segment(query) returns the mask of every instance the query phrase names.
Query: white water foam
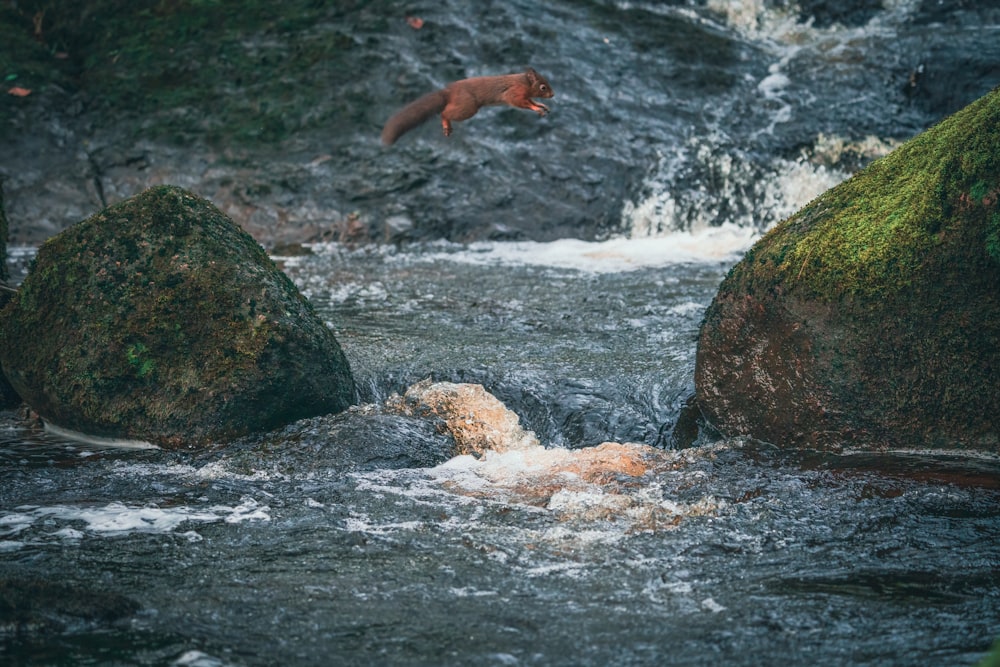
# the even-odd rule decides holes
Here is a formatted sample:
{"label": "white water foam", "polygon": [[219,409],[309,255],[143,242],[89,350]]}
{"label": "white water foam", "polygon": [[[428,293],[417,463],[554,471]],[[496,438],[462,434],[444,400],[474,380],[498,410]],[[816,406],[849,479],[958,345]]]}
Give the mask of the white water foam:
{"label": "white water foam", "polygon": [[[722,120],[716,132],[702,132],[677,145],[665,146],[634,198],[622,206],[622,227],[630,238],[670,236],[686,229],[696,234],[701,229],[727,223],[764,232],[849,176],[831,152],[831,138],[821,135],[799,159],[774,159],[770,164],[759,164],[734,144]],[[865,25],[846,26],[835,23],[818,27],[812,19],[803,21],[796,3],[778,5],[762,0],[707,0],[704,10],[686,9],[655,3],[638,3],[649,11],[672,14],[680,12],[689,20],[702,22],[751,42],[772,60],[765,75],[755,83],[761,109],[769,109],[755,134],[769,136],[782,124],[792,121],[798,105],[794,97],[804,89],[794,79],[803,68],[795,66],[800,59],[833,67],[863,59],[872,42],[894,39],[898,28],[919,5],[919,0],[887,0]],[[849,146],[852,153],[865,158],[884,156],[893,146],[869,136],[862,144]],[[832,143],[849,143],[834,137]],[[845,106],[855,101],[843,100]]]}
{"label": "white water foam", "polygon": [[880,34],[885,28],[886,24],[905,19],[919,6],[921,0],[882,0],[883,12],[874,16],[866,25],[858,27],[845,27],[837,23],[824,27],[817,27],[812,20],[800,21],[798,5],[794,3],[784,6],[759,0],[707,0],[706,8],[722,19],[724,24],[750,41],[794,48],[804,43],[837,38],[838,35],[846,34],[846,38],[855,39],[866,34]]}
{"label": "white water foam", "polygon": [[[713,236],[734,239],[742,237],[744,251],[764,231],[797,211],[822,193],[844,181],[850,175],[840,170],[802,160],[774,160],[770,174],[762,174],[750,163],[716,143],[717,138],[691,139],[688,144],[660,157],[657,165],[644,182],[643,195],[633,201],[626,201],[622,210],[622,226],[631,238],[646,243],[659,238],[673,239],[687,235],[696,247],[711,254]],[[678,173],[696,164],[716,181],[714,190],[683,191],[676,196]]]}
{"label": "white water foam", "polygon": [[[386,473],[358,475],[359,487],[405,496],[422,503],[460,502],[463,498],[515,506],[555,517],[560,523],[531,535],[531,540],[543,543],[605,544],[618,540],[623,534],[670,529],[686,518],[715,515],[726,506],[725,502],[708,496],[689,502],[676,502],[658,480],[661,473],[676,476],[686,463],[698,458],[698,452],[666,452],[635,444],[606,443],[598,447],[571,450],[534,445],[525,449],[501,452],[488,451],[480,458],[470,455],[457,456],[435,467],[421,471],[394,471],[391,483],[384,478]],[[362,517],[354,517],[347,522],[347,529],[382,535],[416,526],[390,523],[373,525]],[[407,483],[401,485],[400,474],[408,475]],[[451,527],[462,530],[468,526],[459,524]]]}
{"label": "white water foam", "polygon": [[477,242],[459,249],[453,249],[424,256],[427,260],[443,260],[473,264],[515,266],[522,265],[569,269],[595,273],[616,273],[688,263],[735,262],[753,243],[760,234],[754,229],[732,225],[722,225],[717,227],[708,227],[692,232],[676,232],[653,238],[616,238],[599,242],[565,239],[549,242]]}
{"label": "white water foam", "polygon": [[[101,506],[20,506],[12,513],[0,517],[0,536],[7,537],[23,533],[38,525],[46,527],[46,536],[61,539],[80,539],[88,535],[101,535],[116,536],[138,533],[167,534],[186,524],[222,522],[232,524],[248,521],[270,521],[269,508],[250,497],[243,497],[237,506],[215,505],[200,509],[186,506],[162,508],[154,505],[134,506],[119,502],[111,502]],[[0,540],[0,550],[15,550],[25,543],[11,540]],[[183,533],[192,541],[189,533]],[[49,527],[57,527],[49,532]]]}
{"label": "white water foam", "polygon": [[221,659],[198,650],[187,650],[172,663],[172,667],[225,667],[231,664]]}
{"label": "white water foam", "polygon": [[155,445],[146,441],[128,439],[112,438],[90,435],[61,427],[46,421],[44,424],[46,432],[59,437],[90,445],[101,447],[131,449],[160,449]]}

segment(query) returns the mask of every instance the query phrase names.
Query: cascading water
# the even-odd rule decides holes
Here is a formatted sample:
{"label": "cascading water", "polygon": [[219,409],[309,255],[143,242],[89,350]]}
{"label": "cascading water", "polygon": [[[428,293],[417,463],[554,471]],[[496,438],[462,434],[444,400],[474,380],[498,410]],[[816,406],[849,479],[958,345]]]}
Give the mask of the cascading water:
{"label": "cascading water", "polygon": [[[997,63],[997,12],[964,7],[948,13],[927,2],[860,3],[843,16],[832,5],[710,1],[703,3],[513,3],[487,11],[445,1],[437,22],[452,44],[434,61],[479,59],[483,49],[518,60],[529,48],[497,30],[512,25],[548,47],[531,60],[556,87],[552,116],[541,121],[484,112],[448,142],[422,129],[395,153],[377,153],[374,117],[343,133],[301,133],[261,174],[254,215],[319,224],[357,208],[357,221],[422,231],[424,242],[407,245],[315,243],[309,255],[276,258],[337,334],[355,373],[363,407],[197,454],[115,448],[66,440],[11,412],[0,420],[0,656],[11,664],[269,665],[273,664],[528,665],[975,664],[1000,632],[998,460],[907,451],[879,455],[784,452],[759,443],[704,436],[688,449],[669,449],[670,434],[693,387],[695,340],[703,313],[728,269],[766,228],[948,111],[922,86],[971,48]],[[456,456],[436,423],[394,411],[406,389],[427,380],[480,385],[519,418],[518,446]],[[420,41],[357,9],[358,33],[381,26],[404,68],[424,73]],[[199,182],[227,197],[232,167],[203,154],[216,171]],[[31,172],[13,178],[12,218],[25,219]],[[183,165],[150,148],[156,177],[184,172]],[[11,257],[15,274],[24,275],[33,250],[16,246]],[[921,61],[929,63],[926,77],[900,92]],[[340,23],[311,25],[309,37]],[[369,50],[367,64],[386,59]]]}

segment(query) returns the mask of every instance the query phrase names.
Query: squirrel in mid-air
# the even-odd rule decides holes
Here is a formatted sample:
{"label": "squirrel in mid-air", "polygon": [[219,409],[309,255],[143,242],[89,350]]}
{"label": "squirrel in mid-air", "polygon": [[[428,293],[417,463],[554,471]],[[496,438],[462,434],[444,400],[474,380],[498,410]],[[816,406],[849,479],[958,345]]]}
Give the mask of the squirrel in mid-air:
{"label": "squirrel in mid-air", "polygon": [[466,120],[476,114],[480,107],[505,104],[534,111],[543,117],[550,111],[546,106],[534,101],[532,97],[553,98],[553,91],[547,80],[530,67],[525,72],[515,74],[469,78],[453,82],[443,89],[426,94],[404,107],[389,119],[382,130],[381,139],[385,146],[393,144],[401,135],[428,120],[432,115],[440,113],[444,136],[450,136],[453,122]]}

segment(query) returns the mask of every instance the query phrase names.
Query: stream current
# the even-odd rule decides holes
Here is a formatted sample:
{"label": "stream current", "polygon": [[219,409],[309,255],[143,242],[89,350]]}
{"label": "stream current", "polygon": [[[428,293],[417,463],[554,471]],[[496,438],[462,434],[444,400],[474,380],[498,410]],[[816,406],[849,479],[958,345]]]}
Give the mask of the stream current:
{"label": "stream current", "polygon": [[[416,239],[420,245],[313,246],[313,255],[277,259],[335,331],[352,365],[362,403],[376,410],[422,379],[481,384],[515,413],[541,444],[520,450],[448,458],[445,439],[428,422],[359,412],[291,425],[275,440],[248,441],[198,455],[81,444],[42,430],[12,413],[0,414],[0,664],[220,665],[973,665],[1000,634],[1000,461],[902,450],[881,455],[781,452],[762,444],[704,435],[686,450],[671,449],[670,434],[691,391],[698,326],[721,280],[757,235],[863,164],[996,86],[1000,16],[994,2],[907,0],[843,3],[738,1],[489,3],[475,6],[444,0],[422,33],[403,26],[400,3],[346,3],[309,33],[236,40],[279,61],[304,40],[351,34],[367,74],[331,91],[319,104],[350,108],[250,162],[269,178],[245,198],[256,206],[287,206],[299,228],[313,223],[324,232],[351,210],[385,227],[372,238]],[[449,76],[494,73],[525,62],[552,77],[557,96],[545,121],[507,109],[485,111],[445,142],[432,122],[387,153],[376,144],[380,123],[405,97]],[[101,192],[115,200],[159,178],[223,199],[229,182],[251,180],[184,147],[178,159],[145,143],[147,170],[110,151]],[[46,210],[79,220],[98,208],[66,204],[45,174],[17,161],[40,153],[31,142],[5,154],[9,215],[19,243],[33,243],[61,227]],[[339,451],[409,451],[411,456],[354,466]],[[53,122],[55,162],[68,159],[63,127]],[[14,277],[23,276],[31,248],[13,248]],[[561,241],[448,243],[438,240],[565,238]],[[532,36],[513,41],[499,24]]]}
{"label": "stream current", "polygon": [[[85,664],[264,665],[276,664],[575,665],[823,664],[850,665],[974,664],[1000,629],[1000,509],[996,460],[897,452],[882,456],[781,454],[761,444],[703,437],[691,449],[669,450],[667,435],[692,387],[695,338],[702,313],[732,261],[739,238],[682,233],[650,241],[446,244],[406,249],[318,246],[310,256],[278,259],[335,330],[354,368],[363,402],[377,405],[421,379],[480,383],[517,413],[541,444],[523,451],[445,458],[418,467],[347,467],[320,452],[393,443],[432,450],[440,436],[404,420],[381,422],[377,430],[338,428],[314,419],[290,427],[283,447],[233,447],[196,457],[161,451],[86,446],[34,429],[8,415],[0,433],[0,572],[4,578],[72,587],[76,594],[123,596],[135,609],[118,620],[57,605],[44,620],[4,628],[3,659],[9,664]],[[578,474],[557,463],[607,441],[658,444],[656,459],[640,474]]]}

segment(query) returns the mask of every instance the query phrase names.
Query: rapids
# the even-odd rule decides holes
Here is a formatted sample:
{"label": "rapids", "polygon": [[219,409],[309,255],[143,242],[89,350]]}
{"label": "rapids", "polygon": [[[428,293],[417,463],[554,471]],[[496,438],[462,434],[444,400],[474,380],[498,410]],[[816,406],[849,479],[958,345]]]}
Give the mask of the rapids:
{"label": "rapids", "polygon": [[[423,8],[420,32],[403,21],[411,4],[386,0],[370,3],[296,3],[303,17],[267,18],[261,29],[229,34],[222,23],[152,60],[161,76],[134,76],[117,65],[143,49],[96,55],[90,75],[120,83],[123,99],[148,106],[109,114],[87,90],[48,89],[21,100],[1,138],[14,278],[25,275],[34,247],[59,229],[152,183],[173,182],[205,195],[271,247],[308,241],[309,255],[275,257],[337,334],[357,378],[360,402],[376,412],[422,380],[483,385],[538,438],[523,449],[447,456],[447,440],[428,423],[360,412],[292,424],[275,448],[264,438],[197,455],[79,442],[9,413],[0,414],[0,661],[5,664],[270,665],[973,665],[1000,634],[1000,462],[990,457],[952,457],[916,451],[822,455],[703,435],[689,449],[672,449],[670,436],[693,385],[695,341],[702,315],[727,271],[763,231],[863,165],[995,86],[1000,75],[1000,10],[988,2],[716,0],[466,3],[447,0]],[[527,64],[549,76],[557,95],[545,120],[512,110],[486,110],[445,141],[428,125],[385,152],[377,143],[380,124],[408,96],[461,76],[496,73]],[[156,3],[164,17],[225,9],[225,3]],[[340,452],[392,450],[412,456],[353,466]],[[242,58],[253,75],[229,76]]]}
{"label": "rapids", "polygon": [[[323,449],[380,444],[337,441],[338,437],[366,437],[364,429],[334,431],[316,419],[300,423],[281,449],[233,447],[195,457],[155,450],[117,449],[63,440],[7,415],[0,438],[0,569],[7,578],[69,582],[86,598],[98,591],[134,599],[140,611],[119,621],[85,613],[86,606],[46,612],[56,630],[3,626],[5,655],[14,661],[200,665],[358,664],[778,664],[796,662],[843,665],[972,664],[988,647],[1000,621],[998,461],[901,452],[881,456],[782,454],[761,444],[704,438],[686,450],[662,448],[691,384],[695,336],[702,312],[731,262],[704,251],[702,258],[651,265],[644,242],[588,245],[558,242],[548,247],[504,244],[397,249],[320,246],[309,256],[278,259],[333,326],[356,372],[364,402],[382,404],[422,378],[480,383],[504,402],[539,439],[519,449],[458,457],[418,467],[359,469],[332,464]],[[376,437],[430,451],[440,436],[401,422],[386,422]],[[569,266],[541,263],[554,252]],[[682,232],[666,245],[690,241]]]}

